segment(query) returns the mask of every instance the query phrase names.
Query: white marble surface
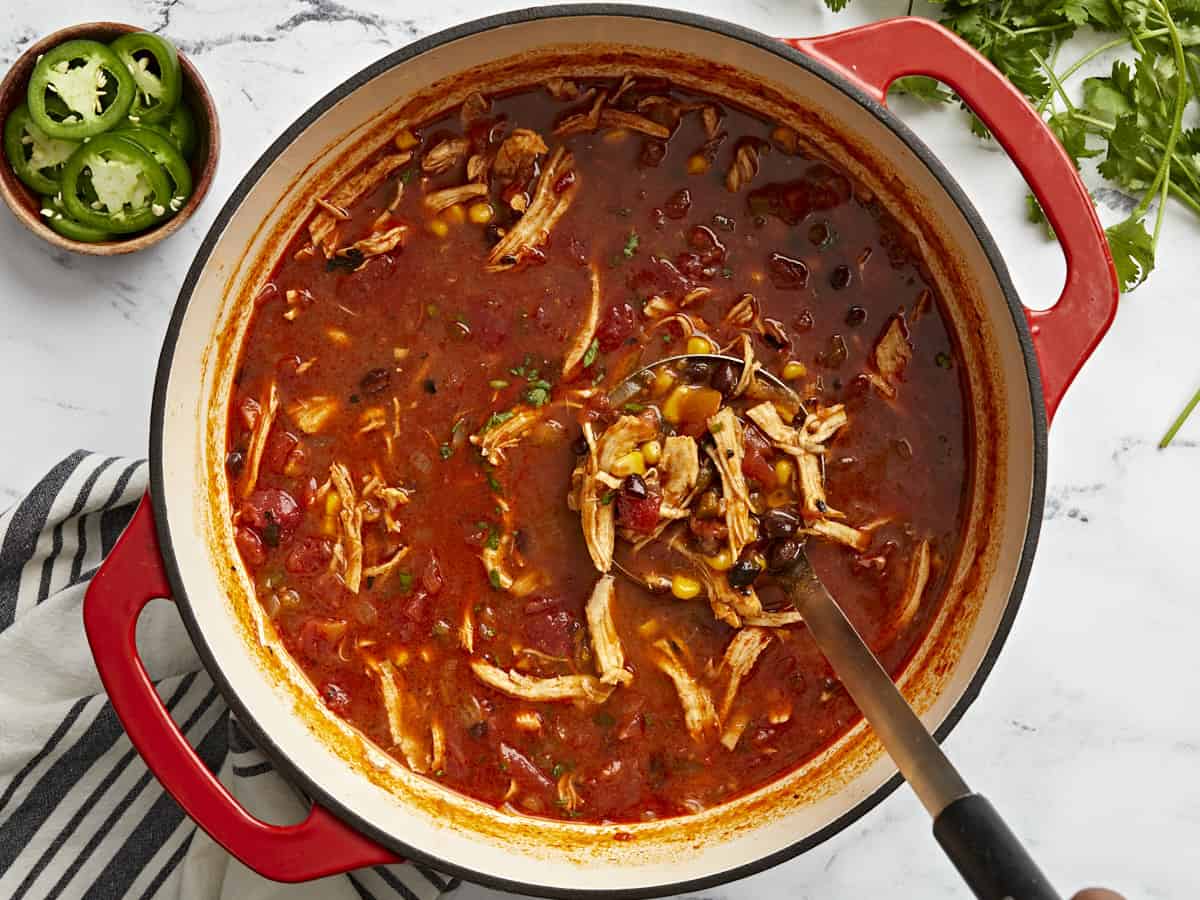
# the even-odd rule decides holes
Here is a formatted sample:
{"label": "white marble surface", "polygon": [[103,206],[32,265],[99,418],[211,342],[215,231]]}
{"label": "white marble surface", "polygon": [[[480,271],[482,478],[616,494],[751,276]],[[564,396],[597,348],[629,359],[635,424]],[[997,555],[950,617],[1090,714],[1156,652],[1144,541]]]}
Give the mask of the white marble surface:
{"label": "white marble surface", "polygon": [[[1195,284],[1198,222],[1172,209],[1152,282],[1122,303],[1115,326],[1068,395],[1051,435],[1049,493],[1041,544],[1021,615],[984,692],[945,745],[975,787],[991,795],[1064,892],[1099,882],[1137,898],[1180,898],[1200,895],[1200,671],[1195,644],[1200,631],[1200,545],[1193,512],[1200,504],[1200,414],[1166,453],[1154,446],[1163,429],[1200,381],[1200,309]],[[0,507],[4,507],[58,458],[76,447],[127,455],[145,454],[153,367],[178,286],[205,231],[236,181],[275,136],[310,104],[344,78],[384,53],[436,30],[525,3],[490,0],[444,0],[440,4],[321,0],[117,0],[79,5],[5,2],[0,5],[0,64],[7,65],[32,39],[82,18],[113,19],[164,31],[192,56],[217,98],[224,134],[222,165],[211,197],[186,229],[154,250],[123,259],[88,259],[53,250],[0,212]],[[704,892],[706,898],[950,898],[968,895],[933,843],[924,813],[904,788],[866,818],[814,851],[752,879]],[[1023,221],[1023,189],[1006,157],[972,139],[955,116],[903,106],[900,111],[950,166],[991,225],[1027,303],[1048,306],[1062,282],[1059,251]],[[741,22],[776,35],[814,34],[904,10],[902,1],[857,0],[851,11],[835,18],[815,0],[764,0],[744,5]],[[711,0],[675,0],[670,4],[727,18],[732,5]],[[1105,218],[1114,219],[1124,198],[1107,194]],[[458,896],[471,900],[498,895],[467,885]]]}

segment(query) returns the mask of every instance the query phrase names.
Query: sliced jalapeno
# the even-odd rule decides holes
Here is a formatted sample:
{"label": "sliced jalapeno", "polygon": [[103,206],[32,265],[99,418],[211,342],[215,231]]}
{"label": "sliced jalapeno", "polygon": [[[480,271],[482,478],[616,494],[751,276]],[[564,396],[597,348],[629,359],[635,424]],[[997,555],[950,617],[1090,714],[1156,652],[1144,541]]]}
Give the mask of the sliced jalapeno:
{"label": "sliced jalapeno", "polygon": [[122,127],[112,133],[132,141],[150,153],[166,172],[172,183],[172,194],[169,205],[170,212],[178,212],[192,192],[192,177],[189,165],[171,139],[158,130],[145,127]]}
{"label": "sliced jalapeno", "polygon": [[4,124],[4,144],[7,157],[14,171],[21,181],[38,193],[50,194],[58,192],[62,166],[78,146],[77,142],[48,137],[33,121],[26,105],[22,104],[11,111]]}
{"label": "sliced jalapeno", "polygon": [[128,113],[129,120],[136,124],[153,123],[168,119],[179,101],[182,88],[182,74],[175,47],[168,41],[157,35],[143,32],[123,35],[109,45],[131,74],[136,87],[134,98]]}
{"label": "sliced jalapeno", "polygon": [[[30,77],[27,97],[30,114],[34,122],[47,136],[60,139],[79,140],[97,135],[117,125],[128,114],[135,92],[133,76],[113,51],[103,44],[88,40],[71,40],[51,49],[37,63]],[[48,99],[57,95],[69,112],[55,115]]]}
{"label": "sliced jalapeno", "polygon": [[77,222],[104,231],[122,234],[141,230],[157,223],[170,214],[171,184],[166,172],[150,153],[137,144],[117,134],[105,134],[94,138],[79,148],[66,163],[62,177],[62,198],[66,210]]}
{"label": "sliced jalapeno", "polygon": [[113,234],[81,223],[72,219],[63,207],[61,195],[44,197],[41,212],[48,226],[56,232],[69,239],[89,243],[98,243],[114,240]]}
{"label": "sliced jalapeno", "polygon": [[194,119],[186,101],[180,101],[168,120],[163,123],[166,127],[170,136],[185,158],[189,160],[193,157],[197,144],[197,137]]}

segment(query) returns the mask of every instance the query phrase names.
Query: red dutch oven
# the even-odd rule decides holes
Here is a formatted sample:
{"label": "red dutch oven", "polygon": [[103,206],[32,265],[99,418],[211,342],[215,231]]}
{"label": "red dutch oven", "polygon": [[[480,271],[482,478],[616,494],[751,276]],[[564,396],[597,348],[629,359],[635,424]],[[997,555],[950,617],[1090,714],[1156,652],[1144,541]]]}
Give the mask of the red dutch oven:
{"label": "red dutch oven", "polygon": [[[1047,426],[1072,379],[1111,323],[1119,293],[1111,259],[1088,192],[1059,144],[1017,90],[965,43],[929,20],[895,19],[816,39],[777,40],[731,24],[682,13],[621,6],[570,6],[504,14],[442,32],[385,57],[338,87],[297,120],[248,172],[213,224],[183,284],[158,365],[151,429],[152,490],[88,591],[84,617],[96,662],[115,709],[149,767],[192,818],[235,857],[269,878],[296,882],[406,857],[473,881],[544,896],[652,896],[699,889],[752,874],[811,848],[861,817],[899,785],[900,777],[862,722],[817,758],[759,791],[691,817],[621,826],[553,822],[510,815],[413,775],[327,710],[282,648],[250,592],[232,540],[224,468],[225,416],[239,344],[257,294],[282,248],[318,197],[406,123],[418,123],[478,89],[496,92],[555,75],[651,74],[716,94],[799,129],[876,196],[919,242],[941,294],[970,395],[973,444],[965,538],[939,615],[898,682],[928,727],[943,739],[977,695],[1012,625],[1032,560],[1043,506]],[[987,228],[944,166],[885,106],[889,83],[915,73],[937,77],[966,100],[1012,157],[1044,208],[1067,258],[1067,281],[1056,306],[1042,312],[1023,308]],[[136,653],[134,625],[150,598],[173,597],[208,672],[239,719],[280,768],[315,803],[305,821],[282,828],[255,820],[208,772],[164,709]]]}

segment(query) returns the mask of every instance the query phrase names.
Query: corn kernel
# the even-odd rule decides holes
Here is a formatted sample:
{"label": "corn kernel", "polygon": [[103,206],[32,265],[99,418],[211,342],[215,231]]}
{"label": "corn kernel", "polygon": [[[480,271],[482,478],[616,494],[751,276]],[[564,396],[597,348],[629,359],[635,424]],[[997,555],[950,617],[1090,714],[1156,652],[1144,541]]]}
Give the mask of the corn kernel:
{"label": "corn kernel", "polygon": [[410,150],[417,146],[419,142],[414,133],[410,129],[406,128],[400,131],[395,137],[394,142],[397,148],[401,150]]}
{"label": "corn kernel", "polygon": [[612,466],[611,473],[619,478],[632,474],[644,475],[646,470],[644,456],[640,450],[634,450],[617,459]]}
{"label": "corn kernel", "polygon": [[624,141],[629,135],[629,131],[624,128],[616,128],[606,133],[603,138],[604,142],[609,143],[619,143]]}
{"label": "corn kernel", "polygon": [[661,444],[656,440],[652,440],[642,444],[640,449],[645,463],[652,466],[657,464],[661,458]]}
{"label": "corn kernel", "polygon": [[487,224],[491,222],[494,216],[494,210],[490,203],[486,202],[478,202],[469,206],[468,213],[468,217],[472,223],[479,224]]}
{"label": "corn kernel", "polygon": [[775,475],[779,486],[786,487],[791,483],[794,473],[794,466],[791,460],[785,457],[777,461],[774,466]]}
{"label": "corn kernel", "polygon": [[727,546],[722,548],[718,553],[712,556],[706,556],[705,561],[710,567],[718,571],[726,571],[732,566],[733,562],[732,555],[730,550]]}
{"label": "corn kernel", "polygon": [[796,414],[795,410],[782,403],[774,403],[774,404],[779,415],[783,422],[790,424],[795,420]]}
{"label": "corn kernel", "polygon": [[807,373],[807,367],[801,362],[793,360],[786,363],[781,376],[786,380],[794,380],[804,377]]}
{"label": "corn kernel", "polygon": [[655,396],[660,396],[664,394],[674,386],[676,378],[674,374],[665,365],[656,369],[655,379],[653,388]]}
{"label": "corn kernel", "polygon": [[659,623],[653,619],[648,619],[636,628],[640,637],[648,639],[653,637],[659,632]]}
{"label": "corn kernel", "polygon": [[714,348],[708,338],[698,335],[694,335],[687,340],[686,348],[686,352],[690,354],[705,354],[712,353]]}
{"label": "corn kernel", "polygon": [[461,204],[456,204],[443,211],[441,215],[444,220],[451,224],[463,224],[466,220],[466,212]]}
{"label": "corn kernel", "polygon": [[427,224],[427,228],[431,233],[440,238],[445,238],[449,232],[449,227],[447,223],[440,218],[430,220]]}
{"label": "corn kernel", "polygon": [[671,581],[671,589],[674,596],[679,599],[684,600],[689,600],[698,596],[701,591],[701,585],[699,581],[688,576],[682,575],[674,575]]}
{"label": "corn kernel", "polygon": [[760,271],[753,271],[750,275],[750,280],[756,284],[760,284],[764,282],[765,278],[764,274]]}
{"label": "corn kernel", "polygon": [[662,414],[664,419],[672,424],[678,424],[682,422],[703,422],[717,412],[723,399],[719,392],[707,387],[691,385],[679,385],[670,394],[662,405]]}
{"label": "corn kernel", "polygon": [[331,517],[337,515],[341,507],[341,501],[340,494],[334,491],[330,491],[326,496],[325,501],[325,515]]}
{"label": "corn kernel", "polygon": [[694,154],[687,160],[687,173],[693,175],[706,173],[710,167],[709,160],[701,154]]}

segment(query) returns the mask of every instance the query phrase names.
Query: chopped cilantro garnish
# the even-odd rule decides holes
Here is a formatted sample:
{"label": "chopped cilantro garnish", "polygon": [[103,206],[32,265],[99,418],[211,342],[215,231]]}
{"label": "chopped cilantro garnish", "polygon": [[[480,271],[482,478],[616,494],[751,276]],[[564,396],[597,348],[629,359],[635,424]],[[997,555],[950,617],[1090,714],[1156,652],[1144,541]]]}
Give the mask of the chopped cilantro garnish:
{"label": "chopped cilantro garnish", "polygon": [[953,366],[953,362],[950,356],[944,352],[940,352],[936,355],[935,360],[937,366],[943,369],[951,369]]}
{"label": "chopped cilantro garnish", "polygon": [[604,505],[608,505],[612,503],[616,495],[616,491],[610,490],[600,497],[600,502]]}
{"label": "chopped cilantro garnish", "polygon": [[593,339],[584,354],[582,360],[582,364],[584,368],[590,367],[595,361],[597,357],[599,349],[598,339]]}
{"label": "chopped cilantro garnish", "polygon": [[634,402],[628,402],[623,407],[623,411],[633,414],[640,413],[646,409],[645,405]]}
{"label": "chopped cilantro garnish", "polygon": [[395,577],[399,587],[402,592],[408,592],[412,587],[414,577],[411,573],[405,572],[397,572]]}
{"label": "chopped cilantro garnish", "polygon": [[483,425],[481,432],[486,432],[493,428],[507,421],[513,417],[514,412],[510,410],[503,412],[493,412]]}
{"label": "chopped cilantro garnish", "polygon": [[499,494],[503,494],[503,487],[491,472],[487,472],[486,475],[486,479],[490,489],[495,493]]}
{"label": "chopped cilantro garnish", "polygon": [[443,443],[439,448],[439,454],[443,460],[448,460],[453,454],[453,449],[449,444]]}
{"label": "chopped cilantro garnish", "polygon": [[[488,569],[488,575],[489,581],[493,589],[500,590],[501,588],[501,580],[499,571],[494,569]],[[484,626],[481,623],[481,631]]]}
{"label": "chopped cilantro garnish", "polygon": [[487,522],[487,537],[484,544],[485,548],[492,551],[498,550],[500,543],[500,531],[493,525]]}
{"label": "chopped cilantro garnish", "polygon": [[529,386],[524,393],[524,399],[530,404],[535,407],[540,407],[544,405],[549,401],[552,385],[543,379],[540,379],[535,381],[531,381]]}
{"label": "chopped cilantro garnish", "polygon": [[635,229],[631,230],[627,238],[622,251],[625,258],[632,258],[637,251],[640,243],[640,239]]}

